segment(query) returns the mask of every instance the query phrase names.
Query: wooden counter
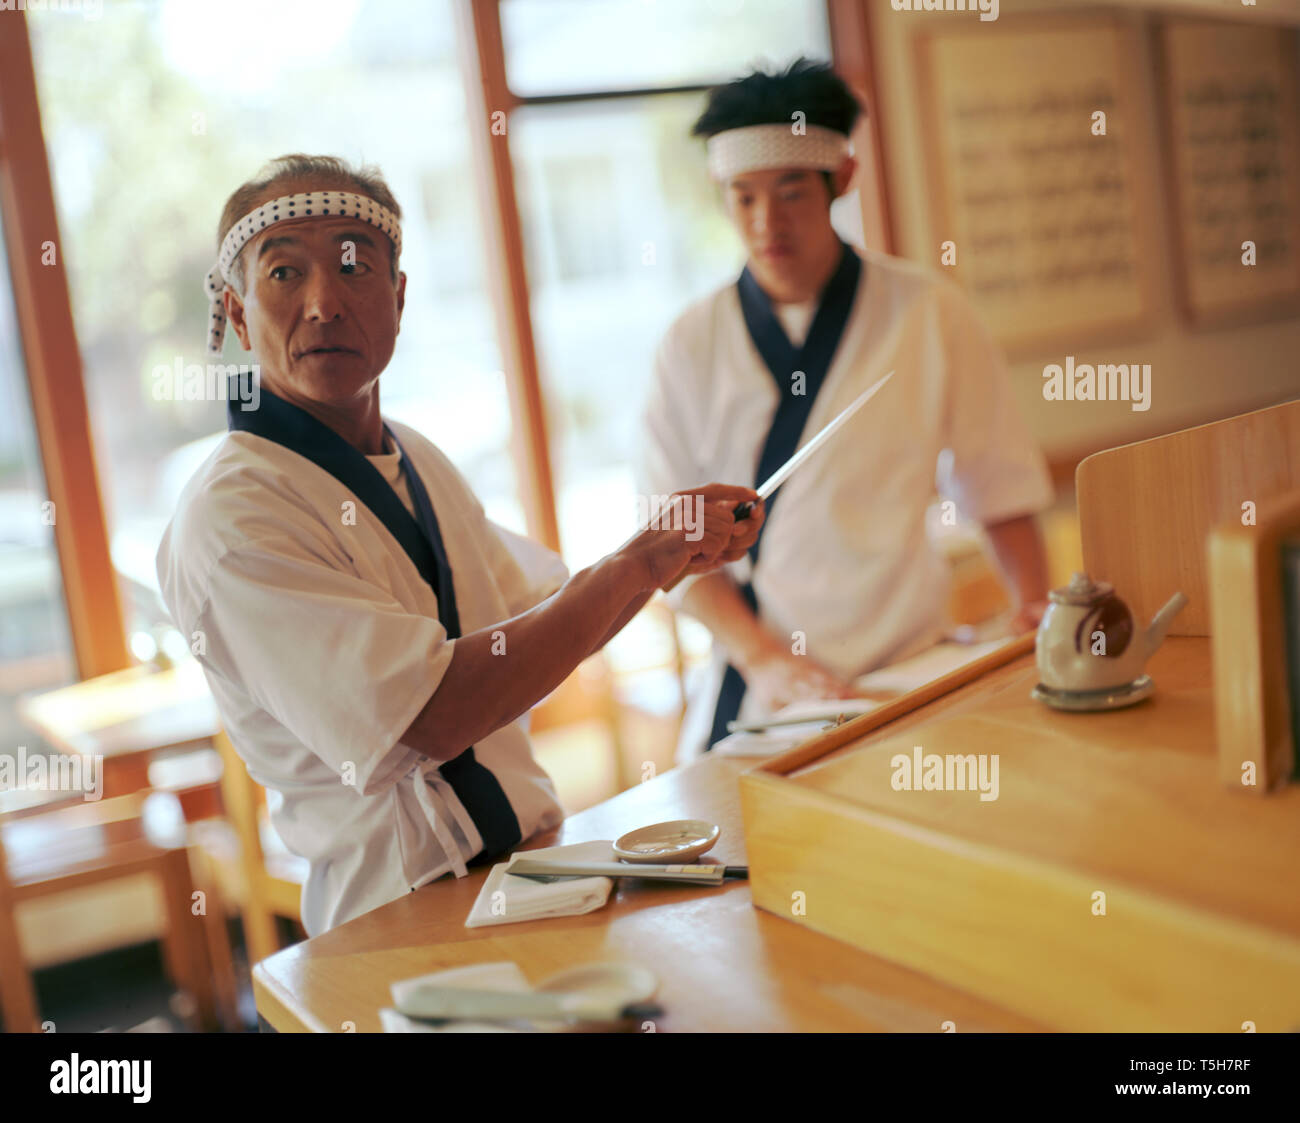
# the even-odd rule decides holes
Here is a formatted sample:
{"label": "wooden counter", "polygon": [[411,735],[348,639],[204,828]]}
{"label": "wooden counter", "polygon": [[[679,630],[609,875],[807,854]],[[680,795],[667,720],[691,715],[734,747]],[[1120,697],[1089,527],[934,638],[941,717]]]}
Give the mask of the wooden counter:
{"label": "wooden counter", "polygon": [[[742,781],[754,900],[765,909],[789,916],[792,893],[800,893],[804,908],[791,921],[852,942],[863,949],[953,983],[1062,1030],[1240,1032],[1245,1022],[1273,1032],[1300,1028],[1300,785],[1261,797],[1223,787],[1217,775],[1210,641],[1204,637],[1172,637],[1149,661],[1156,694],[1137,706],[1101,713],[1060,713],[1029,699],[1038,675],[1031,651],[876,729],[872,714],[751,771]],[[970,783],[907,787],[909,765],[918,755],[944,761],[997,765],[997,790],[987,799]]]}
{"label": "wooden counter", "polygon": [[[1041,1030],[1041,1025],[840,942],[754,909],[747,883],[732,881],[721,889],[681,888],[622,880],[604,908],[586,915],[472,929],[462,927],[487,873],[475,870],[466,880],[443,879],[317,937],[273,955],[253,969],[258,1013],[280,1031],[342,1031],[349,1022],[358,1032],[379,1031],[378,1008],[391,1004],[391,982],[458,965],[514,959],[532,982],[567,967],[599,960],[626,960],[646,964],[662,982],[656,999],[666,1012],[654,1027],[658,1031],[874,1031],[939,1032],[947,1020],[963,1032]],[[738,797],[738,775],[756,762],[709,756],[688,767],[676,769],[567,819],[559,830],[530,840],[526,848],[614,838],[640,824],[699,816],[721,824],[722,838],[709,857],[732,865],[746,862]]]}
{"label": "wooden counter", "polygon": [[[947,1021],[963,1032],[1074,1029],[1231,1028],[1255,1019],[1261,1031],[1287,1029],[1293,995],[1258,1002],[1270,965],[1289,981],[1300,943],[1300,786],[1260,800],[1223,790],[1216,779],[1207,639],[1170,638],[1150,663],[1157,694],[1137,707],[1105,714],[1061,714],[1031,702],[1033,637],[1025,637],[998,665],[937,698],[931,686],[770,762],[707,756],[581,813],[526,848],[610,838],[653,821],[693,817],[719,822],[723,834],[710,859],[748,864],[739,794],[782,785],[804,802],[819,840],[815,864],[753,870],[754,880],[717,889],[677,889],[647,882],[621,881],[606,907],[588,915],[470,930],[462,926],[487,872],[436,883],[262,962],[253,972],[258,1011],[277,1030],[374,1031],[391,982],[454,966],[513,958],[531,981],[586,961],[627,960],[644,963],[661,979],[659,1031],[940,1031]],[[917,743],[929,751],[997,752],[1001,758],[999,799],[986,802],[970,791],[893,791],[886,762]],[[796,854],[783,813],[761,814],[750,845]],[[847,799],[873,831],[871,845],[856,846],[831,817]],[[1091,953],[1066,970],[1061,950],[1087,932]],[[1168,956],[1164,991],[1140,968],[1154,956]],[[876,945],[867,951],[826,933],[839,925]],[[809,913],[791,917],[791,889],[808,891]],[[1092,893],[1107,892],[1108,914],[1093,917]],[[1212,978],[1197,975],[1206,961],[1230,966]],[[1016,950],[1017,928],[1033,951]],[[857,878],[849,890],[827,879]],[[947,913],[973,909],[960,923]],[[1115,968],[1131,951],[1132,969]]]}

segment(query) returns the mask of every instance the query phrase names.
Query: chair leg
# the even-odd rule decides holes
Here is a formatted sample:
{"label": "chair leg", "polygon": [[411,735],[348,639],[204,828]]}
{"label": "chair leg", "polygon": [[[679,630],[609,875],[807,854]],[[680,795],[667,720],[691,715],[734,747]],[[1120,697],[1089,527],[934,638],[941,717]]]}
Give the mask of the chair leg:
{"label": "chair leg", "polygon": [[280,940],[273,913],[258,901],[256,891],[250,886],[247,899],[241,911],[250,970],[256,963],[280,951]]}
{"label": "chair leg", "polygon": [[218,1028],[214,1005],[213,987],[206,955],[204,918],[192,913],[193,884],[186,849],[168,851],[163,860],[164,897],[168,931],[166,939],[171,948],[173,965],[179,977],[175,980],[179,987],[194,1003],[194,1022],[197,1028],[207,1030]]}
{"label": "chair leg", "polygon": [[228,929],[225,904],[203,849],[196,846],[189,849],[191,869],[194,873],[195,883],[205,894],[204,924],[206,949],[212,977],[216,1007],[222,1023],[229,1032],[239,1032],[242,1028],[238,1007],[238,987]]}
{"label": "chair leg", "polygon": [[40,1032],[39,1014],[35,990],[30,972],[23,957],[17,931],[16,920],[9,906],[12,902],[7,901],[0,917],[0,963],[5,964],[0,974],[0,1008],[6,1033],[28,1032],[33,1033]]}

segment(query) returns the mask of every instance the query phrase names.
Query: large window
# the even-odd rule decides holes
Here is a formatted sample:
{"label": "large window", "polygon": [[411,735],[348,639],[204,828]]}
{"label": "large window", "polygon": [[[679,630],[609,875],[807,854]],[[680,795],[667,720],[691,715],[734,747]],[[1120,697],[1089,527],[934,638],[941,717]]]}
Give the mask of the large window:
{"label": "large window", "polygon": [[[724,215],[719,194],[707,175],[703,142],[688,134],[704,103],[704,87],[742,74],[755,62],[781,67],[799,55],[830,59],[825,4],[815,0],[624,0],[505,0],[501,7],[507,81],[524,103],[510,118],[510,144],[524,234],[532,317],[548,411],[561,543],[571,567],[589,563],[620,544],[636,529],[635,452],[640,441],[639,419],[659,338],[692,300],[735,279],[744,263],[744,249]],[[642,613],[606,650],[623,686],[647,706],[667,712],[679,703],[663,616]],[[683,616],[678,631],[689,662],[698,660],[708,648],[708,632]]]}
{"label": "large window", "polygon": [[[115,569],[121,582],[127,629],[143,657],[166,620],[154,576],[157,544],[182,488],[225,429],[224,403],[156,400],[154,370],[203,362],[208,310],[201,280],[215,257],[218,216],[228,194],[272,157],[292,152],[327,153],[379,165],[402,206],[407,302],[396,352],[382,383],[385,412],[422,429],[460,466],[492,517],[517,531],[547,519],[525,519],[514,470],[524,432],[514,432],[497,331],[523,331],[524,318],[509,316],[509,287],[482,272],[488,244],[516,252],[511,205],[518,203],[562,551],[574,570],[616,547],[636,528],[635,451],[654,350],[665,329],[689,302],[736,278],[744,256],[705,170],[703,145],[688,134],[707,87],[761,63],[780,67],[796,56],[831,57],[825,0],[501,0],[499,42],[488,6],[474,6],[478,50],[504,50],[506,93],[493,69],[484,81],[511,109],[507,137],[516,191],[499,214],[472,172],[474,128],[463,85],[467,39],[457,37],[456,0],[411,4],[372,0],[228,0],[212,5],[183,0],[110,0],[97,20],[59,10],[28,13],[40,103]],[[678,703],[673,635],[662,613],[640,616],[607,650],[622,688],[666,714]],[[703,656],[708,633],[685,619],[680,632],[689,658]],[[531,403],[526,345],[514,400]],[[248,359],[228,332],[225,361]],[[530,414],[528,436],[542,432]]]}
{"label": "large window", "polygon": [[630,90],[713,84],[730,79],[756,61],[784,59],[802,53],[829,58],[825,5],[817,0],[501,0],[501,19],[509,87],[521,98],[589,91]]}
{"label": "large window", "polygon": [[[268,4],[239,0],[203,5],[186,0],[115,0],[97,21],[56,11],[28,13],[41,106],[115,565],[121,578],[128,630],[139,638],[163,621],[153,565],[157,544],[183,484],[219,439],[225,425],[222,403],[154,400],[151,373],[157,365],[202,362],[207,310],[201,279],[215,258],[218,218],[227,195],[271,157],[294,152],[330,154],[379,165],[403,209],[403,266],[408,275],[407,301],[396,352],[381,381],[385,412],[426,432],[465,473],[493,518],[522,532],[525,525],[511,464],[509,405],[483,273],[482,233],[470,168],[462,82],[449,0],[410,5],[368,0]],[[249,361],[232,332],[227,333],[225,361]]]}
{"label": "large window", "polygon": [[34,750],[33,737],[16,715],[17,696],[30,691],[51,689],[71,682],[75,675],[54,535],[57,512],[49,501],[42,472],[6,260],[0,254],[0,753],[12,754],[20,744]]}

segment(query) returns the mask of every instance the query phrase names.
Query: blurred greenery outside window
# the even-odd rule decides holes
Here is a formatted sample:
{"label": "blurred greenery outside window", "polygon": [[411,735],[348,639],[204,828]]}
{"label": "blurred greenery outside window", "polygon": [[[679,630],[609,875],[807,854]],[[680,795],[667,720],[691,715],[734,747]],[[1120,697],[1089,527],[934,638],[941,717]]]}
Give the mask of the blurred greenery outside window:
{"label": "blurred greenery outside window", "polygon": [[[425,432],[463,471],[493,518],[521,533],[525,528],[510,452],[509,404],[483,271],[482,230],[474,191],[455,27],[449,0],[397,5],[386,0],[320,0],[307,5],[224,0],[215,6],[182,0],[110,0],[98,21],[59,11],[29,14],[38,87],[112,550],[133,650],[146,659],[167,615],[158,595],[154,561],[157,545],[183,485],[226,431],[224,403],[154,400],[152,371],[159,365],[203,363],[208,309],[201,280],[216,258],[217,224],[226,196],[271,158],[290,152],[329,154],[379,166],[403,209],[403,268],[408,273],[407,300],[397,349],[381,380],[384,412]],[[228,330],[223,361],[252,361]]]}

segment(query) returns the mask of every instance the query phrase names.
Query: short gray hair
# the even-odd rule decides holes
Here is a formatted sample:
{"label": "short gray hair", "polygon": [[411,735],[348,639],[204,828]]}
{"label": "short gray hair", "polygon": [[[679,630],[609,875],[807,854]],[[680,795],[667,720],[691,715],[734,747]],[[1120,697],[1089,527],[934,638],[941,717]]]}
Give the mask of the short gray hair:
{"label": "short gray hair", "polygon": [[[355,168],[342,158],[294,153],[275,158],[266,163],[255,176],[236,189],[227,200],[222,211],[217,238],[218,252],[226,235],[238,220],[277,193],[270,190],[278,184],[299,181],[311,181],[312,189],[342,189],[372,198],[401,219],[401,209],[378,168],[370,165]],[[232,285],[242,300],[246,279],[242,250],[231,265]],[[390,271],[393,284],[397,282],[398,264],[394,247],[390,241]]]}

